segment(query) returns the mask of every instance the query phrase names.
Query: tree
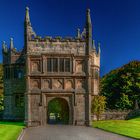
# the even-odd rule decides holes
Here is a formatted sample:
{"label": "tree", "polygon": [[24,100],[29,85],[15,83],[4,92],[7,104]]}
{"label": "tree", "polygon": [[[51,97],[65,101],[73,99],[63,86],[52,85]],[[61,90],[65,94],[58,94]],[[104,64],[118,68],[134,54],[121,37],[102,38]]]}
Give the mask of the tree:
{"label": "tree", "polygon": [[124,92],[120,98],[121,99],[117,101],[115,105],[116,107],[117,108],[122,110],[130,108],[132,106],[133,102],[129,100],[128,95],[125,95]]}
{"label": "tree", "polygon": [[106,101],[106,97],[105,96],[101,96],[97,95],[98,96],[94,96],[91,104],[91,112],[95,115],[96,115],[98,121],[100,119],[100,115],[105,111]]}
{"label": "tree", "polygon": [[136,98],[139,105],[140,103],[140,61],[133,61],[117,69],[113,70],[104,76],[102,78],[100,84],[101,86],[100,91],[101,89],[100,94],[106,97],[107,104],[106,105],[108,109],[123,109],[121,110],[128,109],[134,109],[135,103]]}
{"label": "tree", "polygon": [[4,110],[3,99],[3,95],[0,95],[0,111]]}

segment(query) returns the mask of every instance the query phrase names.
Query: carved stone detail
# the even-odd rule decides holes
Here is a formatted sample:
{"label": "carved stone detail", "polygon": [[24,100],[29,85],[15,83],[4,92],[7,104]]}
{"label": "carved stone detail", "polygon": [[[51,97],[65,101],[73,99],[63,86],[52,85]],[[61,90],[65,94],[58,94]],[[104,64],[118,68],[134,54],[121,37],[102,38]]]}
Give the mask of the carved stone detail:
{"label": "carved stone detail", "polygon": [[52,87],[53,85],[53,89],[62,89],[63,87],[63,83],[62,79],[54,79],[53,82]]}
{"label": "carved stone detail", "polygon": [[77,80],[76,84],[76,88],[79,89],[83,89],[83,80],[79,79],[81,80]]}
{"label": "carved stone detail", "polygon": [[33,80],[31,81],[32,87],[32,89],[39,89],[39,81],[37,80]]}
{"label": "carved stone detail", "polygon": [[65,89],[68,90],[69,90],[73,88],[73,84],[72,80],[67,80],[65,83]]}
{"label": "carved stone detail", "polygon": [[82,73],[83,71],[83,62],[81,61],[76,61],[76,73]]}
{"label": "carved stone detail", "polygon": [[43,52],[48,52],[50,53],[55,52],[60,53],[58,52],[63,53],[69,53],[80,54],[84,54],[85,52],[85,43],[81,42],[83,43],[71,42],[70,43],[64,42],[54,42],[50,44],[51,43],[43,42],[45,43],[32,44],[34,45],[30,46],[29,50],[31,53],[40,52],[40,53]]}
{"label": "carved stone detail", "polygon": [[43,83],[43,88],[46,89],[50,89],[50,80],[44,80]]}
{"label": "carved stone detail", "polygon": [[33,72],[39,72],[40,70],[40,62],[38,61],[33,62],[31,63],[32,71]]}

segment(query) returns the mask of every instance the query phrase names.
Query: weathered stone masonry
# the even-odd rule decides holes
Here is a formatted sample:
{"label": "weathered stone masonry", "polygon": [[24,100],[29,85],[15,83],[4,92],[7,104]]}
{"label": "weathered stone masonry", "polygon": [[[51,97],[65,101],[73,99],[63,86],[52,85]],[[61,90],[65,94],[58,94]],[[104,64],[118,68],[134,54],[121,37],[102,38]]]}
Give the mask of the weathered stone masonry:
{"label": "weathered stone masonry", "polygon": [[3,42],[2,49],[3,55],[4,77],[4,102],[5,108],[4,115],[4,119],[19,120],[25,120],[27,126],[47,125],[47,109],[49,101],[55,98],[62,98],[66,100],[68,104],[69,108],[69,124],[78,125],[90,125],[91,121],[91,101],[94,95],[98,95],[99,89],[99,81],[100,59],[100,43],[97,51],[93,40],[92,39],[92,26],[90,14],[90,9],[87,10],[86,19],[86,25],[83,32],[81,34],[79,28],[77,31],[77,36],[74,38],[65,38],[57,37],[53,38],[49,37],[42,38],[36,35],[31,25],[29,13],[29,8],[26,8],[26,12],[24,26],[24,37],[25,41],[23,50],[19,52],[14,48],[13,39],[11,39],[10,44],[10,48],[8,49],[5,42]]}

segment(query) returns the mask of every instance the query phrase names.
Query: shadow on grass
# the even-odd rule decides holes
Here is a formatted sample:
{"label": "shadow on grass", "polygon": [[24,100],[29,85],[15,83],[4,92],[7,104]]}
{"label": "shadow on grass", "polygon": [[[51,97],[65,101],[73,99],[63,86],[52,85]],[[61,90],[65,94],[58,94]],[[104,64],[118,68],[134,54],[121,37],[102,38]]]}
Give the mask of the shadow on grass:
{"label": "shadow on grass", "polygon": [[24,122],[20,122],[10,121],[0,121],[0,126],[1,124],[4,125],[10,125],[21,126],[25,126]]}

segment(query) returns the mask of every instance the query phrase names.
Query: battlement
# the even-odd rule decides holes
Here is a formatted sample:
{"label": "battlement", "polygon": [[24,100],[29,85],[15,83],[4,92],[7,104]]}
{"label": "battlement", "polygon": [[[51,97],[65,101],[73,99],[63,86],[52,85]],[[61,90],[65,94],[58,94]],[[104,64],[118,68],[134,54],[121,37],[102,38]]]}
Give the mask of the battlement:
{"label": "battlement", "polygon": [[35,36],[37,37],[32,37],[29,41],[43,42],[84,42],[87,40],[84,38],[72,37],[68,37],[62,38],[61,36],[57,36],[53,38],[51,36],[47,36],[43,38],[40,36]]}

